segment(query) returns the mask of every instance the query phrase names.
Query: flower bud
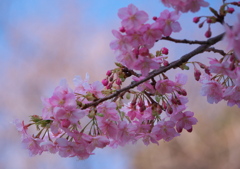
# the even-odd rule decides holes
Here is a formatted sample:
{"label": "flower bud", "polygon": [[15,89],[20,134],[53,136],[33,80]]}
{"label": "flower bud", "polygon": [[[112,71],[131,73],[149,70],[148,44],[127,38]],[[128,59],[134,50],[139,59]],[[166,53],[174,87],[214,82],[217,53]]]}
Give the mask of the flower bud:
{"label": "flower bud", "polygon": [[112,83],[109,83],[106,87],[107,89],[111,89],[112,87]]}
{"label": "flower bud", "polygon": [[112,72],[111,70],[108,70],[106,74],[107,76],[111,76]]}
{"label": "flower bud", "polygon": [[169,62],[165,60],[163,60],[163,64],[164,66],[168,66],[169,64]]}
{"label": "flower bud", "polygon": [[201,72],[197,69],[195,67],[194,72],[194,76],[196,81],[199,81],[201,74]]}
{"label": "flower bud", "polygon": [[106,86],[108,85],[108,80],[107,79],[103,79],[102,82],[103,85]]}
{"label": "flower bud", "polygon": [[235,10],[233,9],[235,8],[229,8],[228,7],[227,12],[232,14]]}
{"label": "flower bud", "polygon": [[152,19],[155,21],[157,20],[157,17],[155,15]]}
{"label": "flower bud", "polygon": [[173,112],[173,110],[171,106],[168,106],[167,108],[167,112],[168,114],[172,114]]}
{"label": "flower bud", "polygon": [[162,54],[168,55],[168,49],[164,47],[161,49]]}
{"label": "flower bud", "polygon": [[70,126],[71,122],[67,119],[63,119],[61,122],[61,126],[65,128],[68,128]]}
{"label": "flower bud", "polygon": [[120,32],[124,33],[126,31],[124,27],[120,27],[119,30]]}
{"label": "flower bud", "polygon": [[120,86],[122,83],[121,79],[119,78],[117,78],[116,83],[116,84]]}
{"label": "flower bud", "polygon": [[145,47],[143,47],[139,50],[139,54],[142,56],[148,56],[149,54],[149,49]]}
{"label": "flower bud", "polygon": [[204,22],[201,23],[197,26],[200,28],[202,28],[204,24]]}
{"label": "flower bud", "polygon": [[200,17],[194,17],[193,20],[194,23],[198,23],[200,19]]}
{"label": "flower bud", "polygon": [[208,29],[205,34],[205,37],[210,38],[212,34],[211,30],[209,29]]}

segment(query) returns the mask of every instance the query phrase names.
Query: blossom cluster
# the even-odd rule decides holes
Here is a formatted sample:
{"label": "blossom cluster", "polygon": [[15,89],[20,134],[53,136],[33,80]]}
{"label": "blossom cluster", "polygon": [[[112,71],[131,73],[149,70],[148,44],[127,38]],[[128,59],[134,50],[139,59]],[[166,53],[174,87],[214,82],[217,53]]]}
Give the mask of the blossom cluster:
{"label": "blossom cluster", "polygon": [[[116,102],[112,101],[106,101],[94,106],[84,109],[80,108],[96,99],[99,99],[103,97],[104,90],[108,90],[99,82],[95,82],[89,85],[88,77],[83,81],[79,76],[74,79],[75,85],[75,89],[71,90],[63,80],[55,90],[51,97],[42,99],[44,106],[42,116],[33,115],[31,119],[32,123],[26,124],[22,121],[16,120],[15,123],[19,132],[22,134],[22,142],[29,151],[31,155],[35,155],[40,154],[45,151],[52,153],[57,153],[62,157],[72,157],[76,156],[80,159],[85,159],[92,155],[95,148],[103,148],[107,146],[113,147],[122,146],[128,143],[134,143],[140,139],[147,145],[150,143],[156,143],[160,140],[170,141],[175,137],[180,135],[183,129],[187,130],[188,132],[192,132],[192,125],[196,124],[197,119],[193,117],[193,112],[186,110],[186,104],[188,101],[186,97],[186,93],[182,86],[186,83],[187,77],[182,74],[178,74],[174,82],[168,79],[164,79],[157,81],[155,85],[152,85],[148,82],[145,83],[145,89],[140,87],[140,92],[132,90],[127,91],[134,97],[129,104],[124,103],[120,97]],[[31,135],[27,129],[34,124],[39,131],[37,135]],[[152,98],[153,94],[157,98]]]}
{"label": "blossom cluster", "polygon": [[182,29],[177,19],[179,19],[180,15],[176,13],[176,11],[171,12],[167,10],[165,10],[161,13],[159,17],[154,17],[153,20],[154,22],[151,24],[145,23],[148,19],[148,14],[144,11],[140,10],[132,4],[131,4],[126,7],[119,9],[118,15],[121,20],[121,24],[122,26],[119,31],[115,30],[112,31],[113,34],[117,39],[111,42],[110,47],[116,51],[117,55],[116,60],[125,66],[130,69],[134,69],[140,71],[143,76],[147,76],[150,70],[159,68],[162,62],[162,58],[153,56],[149,51],[154,45],[154,44],[164,36],[170,36],[174,32],[178,32]]}
{"label": "blossom cluster", "polygon": [[206,75],[202,76],[200,80],[202,84],[201,95],[207,96],[207,101],[212,104],[217,103],[223,100],[227,101],[227,105],[230,106],[236,105],[240,108],[240,52],[239,48],[240,42],[240,14],[238,14],[238,22],[231,28],[225,24],[226,32],[225,38],[229,45],[227,49],[231,48],[230,52],[226,54],[220,59],[213,58],[209,58],[210,60],[210,65],[207,67],[203,65],[203,68],[208,70]]}
{"label": "blossom cluster", "polygon": [[199,11],[201,7],[205,7],[209,6],[209,3],[203,0],[161,0],[162,3],[167,7],[171,7],[175,9],[176,11],[180,11],[184,13],[189,12],[187,11],[195,12]]}

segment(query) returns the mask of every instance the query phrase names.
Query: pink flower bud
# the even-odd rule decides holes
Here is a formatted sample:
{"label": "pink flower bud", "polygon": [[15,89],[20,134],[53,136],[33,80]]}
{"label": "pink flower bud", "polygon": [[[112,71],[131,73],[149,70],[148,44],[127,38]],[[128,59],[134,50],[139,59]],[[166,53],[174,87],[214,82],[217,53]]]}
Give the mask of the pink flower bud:
{"label": "pink flower bud", "polygon": [[106,87],[107,89],[111,89],[112,87],[112,83],[109,83]]}
{"label": "pink flower bud", "polygon": [[172,114],[173,112],[173,110],[171,106],[168,106],[167,108],[167,112],[168,114]]}
{"label": "pink flower bud", "polygon": [[168,55],[168,49],[164,47],[163,47],[161,51],[162,53],[163,54]]}
{"label": "pink flower bud", "polygon": [[208,29],[205,34],[205,37],[210,38],[212,34],[211,30],[209,29]]}
{"label": "pink flower bud", "polygon": [[116,81],[116,84],[120,86],[122,83],[121,79],[119,77]]}
{"label": "pink flower bud", "polygon": [[111,76],[112,72],[111,70],[108,70],[106,74],[107,76]]}
{"label": "pink flower bud", "polygon": [[206,74],[211,75],[210,70],[207,68],[204,69],[204,70]]}
{"label": "pink flower bud", "polygon": [[70,126],[71,122],[67,119],[63,119],[61,122],[62,127],[67,128]]}
{"label": "pink flower bud", "polygon": [[120,32],[124,33],[126,31],[124,27],[120,27],[119,30]]}
{"label": "pink flower bud", "polygon": [[202,28],[204,24],[204,22],[201,23],[197,26],[200,28]]}
{"label": "pink flower bud", "polygon": [[198,23],[200,19],[200,17],[194,17],[193,20],[194,23]]}
{"label": "pink flower bud", "polygon": [[212,19],[211,18],[207,18],[207,23],[212,23]]}
{"label": "pink flower bud", "polygon": [[136,49],[136,48],[132,50],[136,57],[137,56],[139,55],[139,49]]}
{"label": "pink flower bud", "polygon": [[199,81],[201,74],[201,72],[197,69],[195,68],[194,72],[194,76],[196,81]]}
{"label": "pink flower bud", "polygon": [[235,68],[236,68],[234,63],[233,61],[230,65],[230,67],[229,67],[232,72]]}
{"label": "pink flower bud", "polygon": [[142,56],[148,56],[149,54],[149,49],[145,47],[144,47],[139,50],[139,54]]}
{"label": "pink flower bud", "polygon": [[155,21],[157,20],[157,17],[155,15],[152,19]]}
{"label": "pink flower bud", "polygon": [[229,13],[233,13],[235,11],[234,8],[228,8],[227,11]]}
{"label": "pink flower bud", "polygon": [[164,66],[168,66],[169,64],[169,62],[165,60],[164,59],[163,64]]}
{"label": "pink flower bud", "polygon": [[106,86],[108,85],[108,80],[107,79],[103,79],[102,82],[103,85]]}

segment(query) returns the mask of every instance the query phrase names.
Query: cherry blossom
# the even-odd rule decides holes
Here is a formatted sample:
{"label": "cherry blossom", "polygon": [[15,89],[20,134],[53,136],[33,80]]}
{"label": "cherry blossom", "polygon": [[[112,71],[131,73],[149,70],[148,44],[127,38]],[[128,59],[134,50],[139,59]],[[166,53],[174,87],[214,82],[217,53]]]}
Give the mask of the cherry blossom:
{"label": "cherry blossom", "polygon": [[148,14],[144,11],[139,11],[137,7],[132,4],[131,4],[126,7],[119,9],[118,14],[119,18],[122,19],[122,26],[126,29],[137,29],[141,27],[141,25],[145,23],[148,19]]}

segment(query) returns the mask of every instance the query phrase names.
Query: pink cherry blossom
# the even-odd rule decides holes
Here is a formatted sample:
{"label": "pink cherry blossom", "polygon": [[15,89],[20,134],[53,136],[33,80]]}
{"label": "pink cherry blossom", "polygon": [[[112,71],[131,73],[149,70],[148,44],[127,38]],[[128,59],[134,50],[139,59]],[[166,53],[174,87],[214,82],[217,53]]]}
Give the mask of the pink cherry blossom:
{"label": "pink cherry blossom", "polygon": [[105,120],[103,121],[99,121],[99,128],[101,129],[102,133],[106,135],[108,137],[115,139],[117,135],[118,131],[118,128],[117,124],[109,120]]}
{"label": "pink cherry blossom", "polygon": [[121,53],[116,57],[117,61],[121,63],[130,69],[133,69],[134,67],[134,63],[136,60],[136,58],[134,54],[132,53],[134,52],[124,52],[126,53]]}
{"label": "pink cherry blossom", "polygon": [[121,121],[118,125],[118,132],[117,136],[118,144],[122,146],[123,146],[130,141],[134,139],[136,128],[136,126],[131,124],[127,124],[127,122],[123,121]]}
{"label": "pink cherry blossom", "polygon": [[135,62],[134,65],[134,69],[139,70],[141,71],[142,75],[143,76],[147,76],[150,70],[153,69],[157,69],[159,68],[159,64],[154,61],[153,60],[146,57],[140,56],[139,57]]}
{"label": "pink cherry blossom", "polygon": [[116,110],[117,106],[115,102],[113,102],[107,101],[103,103],[98,106],[97,107],[97,113],[99,113],[103,115],[103,117],[99,117],[99,115],[97,118],[102,121],[103,120],[108,120],[117,121],[119,120],[118,111]]}
{"label": "pink cherry blossom", "polygon": [[210,63],[209,69],[211,73],[221,74],[226,75],[232,78],[236,78],[236,74],[235,71],[231,70],[231,66],[230,66],[231,64],[228,58],[228,60],[223,60],[221,63],[219,60],[211,58],[209,58],[210,60],[209,64]]}
{"label": "pink cherry blossom", "polygon": [[167,10],[163,10],[165,11],[161,12],[160,16],[157,20],[156,22],[160,25],[159,26],[161,29],[164,36],[170,36],[172,32],[177,32],[181,31],[181,27],[179,23],[179,22],[176,21],[180,16],[176,11],[170,12]]}
{"label": "pink cherry blossom", "polygon": [[30,136],[26,137],[22,140],[22,143],[24,147],[25,148],[29,150],[29,154],[30,156],[41,155],[43,151],[43,150],[40,145],[43,141],[43,140],[38,138],[34,138]]}
{"label": "pink cherry blossom", "polygon": [[152,132],[152,134],[155,134],[157,139],[157,140],[164,139],[165,141],[169,141],[173,139],[175,137],[180,135],[176,132],[176,131],[174,127],[175,127],[175,123],[172,121],[160,121],[153,127]]}
{"label": "pink cherry blossom", "polygon": [[75,78],[73,80],[75,87],[74,92],[77,93],[85,95],[86,94],[86,90],[90,88],[89,80],[89,76],[87,73],[86,76],[84,80],[79,76],[75,76]]}
{"label": "pink cherry blossom", "polygon": [[149,48],[149,49],[153,47],[155,42],[157,41],[155,40],[160,40],[162,36],[162,32],[161,28],[160,28],[158,23],[152,23],[154,24],[149,25],[151,24],[145,24],[145,25],[141,27],[139,31],[141,32],[143,38],[143,42],[145,46]]}
{"label": "pink cherry blossom", "polygon": [[181,133],[183,128],[187,130],[189,132],[193,131],[192,130],[192,125],[195,125],[197,122],[197,120],[194,116],[193,118],[194,113],[190,111],[185,111],[187,112],[180,112],[171,117],[171,120],[176,121],[176,130],[180,133]]}
{"label": "pink cherry blossom", "polygon": [[18,131],[20,134],[21,132],[22,139],[27,137],[28,135],[27,131],[28,129],[28,125],[26,125],[25,126],[24,121],[20,121],[19,119],[15,119],[13,122],[13,123]]}
{"label": "pink cherry blossom", "polygon": [[223,96],[223,98],[228,101],[228,106],[232,106],[236,104],[237,104],[239,108],[240,106],[240,86],[231,86],[233,87],[229,87],[224,91]]}
{"label": "pink cherry blossom", "polygon": [[232,28],[229,28],[229,27],[225,25],[226,33],[225,38],[229,45],[228,44],[228,49],[230,48],[234,50],[235,55],[238,60],[240,60],[240,47],[239,49],[240,41],[240,14],[237,15],[238,19],[238,22],[234,24]]}
{"label": "pink cherry blossom", "polygon": [[139,11],[137,7],[132,4],[131,4],[126,7],[119,9],[118,14],[119,18],[122,19],[122,25],[126,30],[131,29],[135,29],[135,30],[141,27],[141,25],[145,23],[148,19],[148,14],[144,11]]}
{"label": "pink cherry blossom", "polygon": [[201,91],[201,95],[203,96],[207,96],[207,100],[210,104],[217,103],[222,100],[223,94],[223,89],[221,85],[217,82],[212,80],[213,81],[209,81],[205,83],[203,83]]}
{"label": "pink cherry blossom", "polygon": [[133,39],[129,39],[133,36],[125,36],[123,35],[119,32],[115,30],[112,30],[112,34],[118,39],[113,41],[110,44],[111,49],[116,50],[114,51],[118,50],[122,52],[131,50],[131,46],[130,45],[132,41],[132,43],[136,41],[133,41]]}
{"label": "pink cherry blossom", "polygon": [[155,87],[158,94],[164,95],[164,94],[173,92],[175,89],[174,90],[175,83],[172,81],[168,79],[164,79],[166,80],[161,80],[157,81],[156,85]]}
{"label": "pink cherry blossom", "polygon": [[175,9],[177,11],[186,12],[190,11],[192,12],[196,12],[200,10],[200,7],[206,7],[210,4],[209,3],[204,1],[205,0],[161,0],[163,4],[167,7],[171,7]]}

